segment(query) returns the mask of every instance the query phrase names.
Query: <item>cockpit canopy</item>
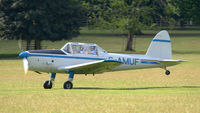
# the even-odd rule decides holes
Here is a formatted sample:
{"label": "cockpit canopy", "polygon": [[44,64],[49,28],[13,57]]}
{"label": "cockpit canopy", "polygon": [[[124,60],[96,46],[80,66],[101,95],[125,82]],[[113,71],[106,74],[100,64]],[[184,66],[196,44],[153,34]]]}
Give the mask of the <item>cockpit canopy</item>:
{"label": "cockpit canopy", "polygon": [[62,50],[67,53],[70,54],[77,54],[92,55],[97,55],[101,54],[105,53],[103,54],[108,53],[103,49],[98,46],[98,45],[90,43],[76,43],[70,42],[66,44],[65,44],[61,50]]}

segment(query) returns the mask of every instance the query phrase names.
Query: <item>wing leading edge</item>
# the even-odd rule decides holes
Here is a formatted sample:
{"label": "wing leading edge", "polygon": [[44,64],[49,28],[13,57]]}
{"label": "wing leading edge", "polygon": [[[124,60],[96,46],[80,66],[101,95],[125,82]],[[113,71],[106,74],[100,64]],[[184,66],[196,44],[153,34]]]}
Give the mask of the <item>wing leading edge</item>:
{"label": "wing leading edge", "polygon": [[112,60],[97,60],[99,61],[90,62],[76,65],[68,66],[59,67],[58,70],[60,71],[64,70],[65,71],[69,70],[74,72],[76,74],[86,74],[101,73],[105,72],[110,71],[114,68],[124,63]]}

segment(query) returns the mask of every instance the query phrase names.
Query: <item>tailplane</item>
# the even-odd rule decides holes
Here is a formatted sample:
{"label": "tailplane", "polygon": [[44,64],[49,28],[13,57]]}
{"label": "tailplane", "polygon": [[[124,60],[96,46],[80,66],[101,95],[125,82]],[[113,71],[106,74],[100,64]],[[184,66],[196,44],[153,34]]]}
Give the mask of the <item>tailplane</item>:
{"label": "tailplane", "polygon": [[166,30],[163,30],[159,32],[153,39],[147,51],[146,55],[147,57],[156,58],[167,59],[171,59],[172,57],[171,41],[168,33]]}

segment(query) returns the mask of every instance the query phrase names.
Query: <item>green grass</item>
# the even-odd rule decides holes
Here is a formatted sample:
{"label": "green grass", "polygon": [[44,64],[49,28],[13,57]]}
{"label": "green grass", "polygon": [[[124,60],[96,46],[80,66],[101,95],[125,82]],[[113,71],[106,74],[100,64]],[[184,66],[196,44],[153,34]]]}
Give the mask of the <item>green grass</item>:
{"label": "green grass", "polygon": [[[75,75],[74,82],[74,89],[70,90],[63,90],[63,84],[67,79],[68,75],[62,74],[57,74],[56,80],[53,89],[49,90],[45,90],[42,86],[44,81],[49,79],[49,74],[46,73],[40,74],[33,72],[28,72],[27,76],[24,75],[22,63],[20,59],[5,60],[0,60],[0,112],[5,113],[12,113],[43,112],[52,113],[56,112],[58,113],[62,112],[73,113],[94,113],[98,112],[109,113],[114,113],[118,112],[123,113],[134,113],[132,112],[141,113],[196,113],[200,112],[200,77],[199,79],[200,71],[200,36],[193,35],[183,36],[174,34],[172,37],[172,44],[174,53],[173,56],[174,59],[183,59],[188,61],[176,66],[170,67],[171,75],[166,77],[164,74],[164,70],[158,68],[150,69],[134,70],[104,73],[94,76],[90,75],[86,76],[82,75]],[[126,39],[116,35],[101,35],[101,31],[99,34],[89,35],[82,35],[69,41],[88,42],[97,43],[106,50],[112,52],[125,52],[124,49]],[[137,37],[136,53],[145,53],[152,39],[151,35],[155,31],[144,31],[150,34]],[[12,55],[20,52],[18,49],[16,41],[0,41],[0,54]],[[52,42],[46,41],[41,43],[48,48],[60,48],[68,41],[64,41]],[[94,31],[98,33],[100,31]]]}
{"label": "green grass", "polygon": [[[135,70],[115,72],[110,72],[94,76],[90,75],[86,76],[80,75],[76,75],[74,81],[74,89],[70,90],[64,90],[62,87],[64,82],[67,78],[67,75],[62,74],[58,74],[55,83],[54,88],[50,90],[45,90],[42,86],[43,82],[49,78],[49,74],[46,73],[39,75],[33,72],[29,72],[27,76],[23,75],[22,60],[1,60],[0,69],[1,74],[0,79],[0,112],[38,112],[107,112],[111,113],[120,112],[176,112],[188,113],[186,112],[195,113],[200,112],[200,82],[199,75],[200,59],[198,59],[200,55],[194,54],[193,56],[185,54],[187,55],[181,55],[183,59],[187,59],[191,61],[169,68],[172,73],[170,76],[165,76],[163,69],[151,69]],[[180,57],[179,55],[175,55],[175,57]]]}

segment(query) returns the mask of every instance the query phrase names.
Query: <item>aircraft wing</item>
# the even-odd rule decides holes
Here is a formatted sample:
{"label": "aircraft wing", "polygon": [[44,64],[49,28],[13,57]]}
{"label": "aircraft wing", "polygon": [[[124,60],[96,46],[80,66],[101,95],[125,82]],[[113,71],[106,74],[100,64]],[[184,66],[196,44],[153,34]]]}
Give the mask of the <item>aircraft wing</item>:
{"label": "aircraft wing", "polygon": [[68,66],[59,67],[58,70],[70,70],[77,74],[85,74],[102,73],[108,71],[112,71],[110,70],[124,63],[112,60],[97,60],[99,61],[95,61],[81,64],[76,65]]}
{"label": "aircraft wing", "polygon": [[144,58],[140,60],[145,61],[151,61],[160,63],[161,65],[170,66],[178,64],[182,62],[186,62],[183,60],[179,60],[167,59],[153,58]]}

